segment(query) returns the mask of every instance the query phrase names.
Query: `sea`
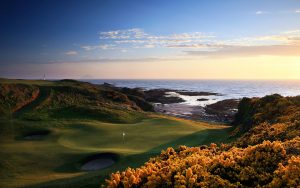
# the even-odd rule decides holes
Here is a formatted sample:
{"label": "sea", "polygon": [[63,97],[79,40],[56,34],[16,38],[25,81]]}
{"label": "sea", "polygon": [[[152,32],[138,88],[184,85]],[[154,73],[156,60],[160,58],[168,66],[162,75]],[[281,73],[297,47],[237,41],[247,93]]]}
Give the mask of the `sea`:
{"label": "sea", "polygon": [[[204,106],[226,99],[240,99],[244,97],[263,97],[263,96],[277,93],[283,96],[295,96],[300,95],[300,80],[128,80],[98,79],[90,79],[88,80],[81,80],[96,84],[100,84],[107,83],[112,84],[118,87],[138,88],[147,89],[157,89],[161,88],[178,90],[195,91],[213,92],[218,93],[218,95],[204,96],[191,96],[181,95],[175,92],[168,93],[169,96],[177,96],[182,98],[186,101],[184,103],[188,105],[197,105]],[[200,98],[209,99],[206,101],[196,101]]]}

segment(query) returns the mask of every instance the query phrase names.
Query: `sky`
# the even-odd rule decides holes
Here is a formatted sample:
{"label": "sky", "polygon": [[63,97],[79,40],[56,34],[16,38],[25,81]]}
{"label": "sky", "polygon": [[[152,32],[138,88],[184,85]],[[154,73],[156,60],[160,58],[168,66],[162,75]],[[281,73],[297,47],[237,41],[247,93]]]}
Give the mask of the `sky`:
{"label": "sky", "polygon": [[64,78],[79,79],[300,79],[300,0],[188,0],[184,1],[178,0],[169,1],[165,0],[88,0],[2,0],[0,6],[0,77],[8,78],[41,79],[45,73],[48,79],[60,79]]}

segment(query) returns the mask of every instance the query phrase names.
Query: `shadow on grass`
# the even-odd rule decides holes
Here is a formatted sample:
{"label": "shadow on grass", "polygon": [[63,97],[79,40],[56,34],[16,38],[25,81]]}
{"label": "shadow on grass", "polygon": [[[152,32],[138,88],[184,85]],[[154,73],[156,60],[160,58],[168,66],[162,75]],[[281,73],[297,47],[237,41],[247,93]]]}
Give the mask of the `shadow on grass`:
{"label": "shadow on grass", "polygon": [[[136,168],[142,165],[152,157],[159,155],[162,149],[166,149],[168,147],[172,147],[176,148],[180,145],[193,146],[198,146],[213,143],[226,143],[232,141],[229,137],[229,132],[232,131],[232,127],[221,129],[208,129],[204,130],[188,135],[179,138],[163,144],[153,148],[144,153],[126,156],[121,156],[112,167],[105,169],[93,172],[89,172],[82,175],[76,177],[60,179],[42,183],[32,186],[27,186],[27,188],[45,188],[49,187],[53,188],[68,187],[76,188],[91,187],[98,187],[105,182],[105,178],[106,180],[112,172],[121,171],[125,170],[127,167]],[[54,171],[61,172],[79,172],[78,166],[80,162],[77,155],[77,161],[71,161],[64,166],[62,166]],[[86,154],[81,157],[87,156]],[[83,158],[80,159],[83,160]]]}

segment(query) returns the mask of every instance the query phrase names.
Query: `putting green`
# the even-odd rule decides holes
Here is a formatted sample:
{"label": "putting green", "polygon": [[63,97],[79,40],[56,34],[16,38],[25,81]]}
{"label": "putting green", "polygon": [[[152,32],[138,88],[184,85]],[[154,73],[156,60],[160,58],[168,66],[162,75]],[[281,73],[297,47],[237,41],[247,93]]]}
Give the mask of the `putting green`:
{"label": "putting green", "polygon": [[[150,149],[159,145],[166,143],[179,137],[187,135],[208,128],[191,122],[182,122],[168,119],[158,118],[154,119],[148,119],[136,124],[114,124],[94,122],[91,123],[77,124],[71,127],[65,131],[66,134],[62,135],[58,141],[62,145],[68,148],[75,149],[97,151],[99,152],[104,151],[108,151],[117,152],[123,154],[134,154],[148,151]],[[124,140],[122,134],[125,133]]]}

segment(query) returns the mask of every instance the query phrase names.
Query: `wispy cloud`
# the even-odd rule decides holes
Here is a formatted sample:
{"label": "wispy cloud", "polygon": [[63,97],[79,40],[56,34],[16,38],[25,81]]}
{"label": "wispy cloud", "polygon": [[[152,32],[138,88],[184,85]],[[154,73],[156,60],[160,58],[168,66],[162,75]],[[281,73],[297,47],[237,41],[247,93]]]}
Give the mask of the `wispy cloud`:
{"label": "wispy cloud", "polygon": [[254,13],[257,15],[269,14],[271,12],[259,10]]}
{"label": "wispy cloud", "polygon": [[300,56],[300,30],[290,30],[292,31],[287,31],[274,35],[247,37],[228,40],[218,41],[214,44],[208,45],[203,45],[204,48],[211,48],[211,50],[188,50],[186,49],[183,51],[189,55],[196,55],[214,57],[222,57],[226,56],[230,57],[237,56],[258,56],[262,55],[283,56]]}
{"label": "wispy cloud", "polygon": [[[143,63],[148,62],[165,62],[176,61],[183,57],[146,57],[144,58],[108,58],[90,59],[85,59],[70,61],[61,60],[46,62],[49,64],[54,64],[71,63],[115,63],[138,62]],[[183,59],[187,59],[189,58],[185,58]]]}
{"label": "wispy cloud", "polygon": [[[166,47],[180,45],[190,45],[196,42],[202,42],[208,39],[214,38],[216,36],[209,34],[198,32],[184,33],[165,35],[154,35],[147,33],[143,30],[139,28],[134,28],[132,29],[120,30],[116,30],[104,32],[99,32],[99,37],[102,43],[108,43],[117,45],[123,48],[147,48],[162,47]],[[98,49],[94,47],[93,48],[89,48],[85,47],[85,49],[92,50],[92,49]]]}
{"label": "wispy cloud", "polygon": [[103,49],[101,50],[112,49],[142,48],[154,48],[158,47],[163,48],[185,48],[189,49],[192,48],[196,49],[196,48],[204,50],[211,49],[215,49],[222,48],[222,46],[250,46],[273,45],[279,45],[292,43],[297,39],[294,37],[299,37],[300,33],[298,30],[290,31],[284,33],[262,36],[246,37],[230,39],[218,39],[218,37],[212,34],[208,34],[200,32],[184,33],[175,34],[167,35],[153,35],[145,32],[141,29],[135,28],[133,29],[123,30],[119,30],[104,32],[100,32],[100,38],[102,43],[108,43],[103,45],[95,46],[85,46],[81,47],[86,50]]}
{"label": "wispy cloud", "polygon": [[296,13],[296,14],[300,13],[300,9],[291,9],[289,10],[285,10],[275,11],[271,11],[273,12],[269,11],[257,10],[258,11],[254,12],[254,14],[259,15],[270,14],[274,15],[283,14],[291,14]]}
{"label": "wispy cloud", "polygon": [[230,38],[220,38],[216,35],[199,32],[164,35],[154,35],[143,31],[142,29],[134,28],[134,29],[99,32],[101,45],[89,45],[81,46],[85,51],[100,50],[119,50],[119,52],[126,52],[131,49],[144,49],[161,48],[178,49],[178,53],[183,52],[190,55],[217,56],[228,54],[229,55],[248,55],[299,55],[300,37],[300,30],[292,30],[274,34],[258,36],[254,36]]}
{"label": "wispy cloud", "polygon": [[70,56],[78,55],[78,52],[76,51],[68,51],[63,54]]}
{"label": "wispy cloud", "polygon": [[101,45],[88,45],[82,46],[80,47],[87,51],[95,50],[96,49],[108,50],[109,49],[115,49],[115,45],[108,44],[105,44]]}
{"label": "wispy cloud", "polygon": [[277,56],[300,56],[300,45],[271,45],[267,46],[228,46],[215,51],[184,51],[189,55],[207,56],[212,57],[227,57],[248,56],[260,56],[264,55]]}
{"label": "wispy cloud", "polygon": [[186,48],[195,49],[199,49],[208,50],[208,51],[216,49],[222,48],[226,45],[218,44],[203,44],[199,43],[197,44],[187,44],[171,45],[167,47],[172,48],[177,48],[188,49]]}
{"label": "wispy cloud", "polygon": [[139,38],[143,38],[147,35],[142,29],[138,28],[131,28],[133,29],[121,30],[117,30],[104,32],[100,32],[99,34],[99,38],[102,39],[125,39],[134,38],[138,39]]}

